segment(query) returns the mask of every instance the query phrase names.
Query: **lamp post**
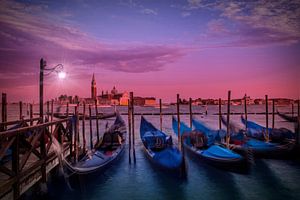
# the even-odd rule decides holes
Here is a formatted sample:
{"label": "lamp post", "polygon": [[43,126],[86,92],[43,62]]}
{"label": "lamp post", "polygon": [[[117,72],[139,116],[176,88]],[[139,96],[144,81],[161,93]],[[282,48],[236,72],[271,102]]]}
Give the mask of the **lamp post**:
{"label": "lamp post", "polygon": [[[43,110],[43,87],[44,75],[48,75],[53,72],[57,72],[58,74],[63,73],[63,78],[65,77],[65,73],[62,72],[63,68],[63,64],[59,64],[55,66],[52,68],[46,68],[46,61],[42,58],[41,57],[40,64],[40,83],[39,88],[40,96],[39,101],[40,99],[40,113],[41,123],[45,122],[44,121]],[[42,182],[44,185],[46,182],[47,177],[46,172],[46,164],[45,160],[47,156],[45,138],[45,129],[43,129],[41,133],[40,140],[40,150],[42,157],[44,160],[41,166]],[[44,74],[44,71],[46,71],[49,73]]]}
{"label": "lamp post", "polygon": [[[42,58],[41,57],[40,64],[40,81],[39,90],[40,96],[39,100],[40,108],[40,116],[42,124],[44,122],[43,113],[43,86],[44,76],[51,74],[53,72],[57,72],[60,79],[61,78],[65,78],[65,74],[66,75],[63,71],[63,65],[61,64],[59,64],[51,68],[46,68],[46,61]],[[49,73],[44,74],[44,71],[46,71]]]}

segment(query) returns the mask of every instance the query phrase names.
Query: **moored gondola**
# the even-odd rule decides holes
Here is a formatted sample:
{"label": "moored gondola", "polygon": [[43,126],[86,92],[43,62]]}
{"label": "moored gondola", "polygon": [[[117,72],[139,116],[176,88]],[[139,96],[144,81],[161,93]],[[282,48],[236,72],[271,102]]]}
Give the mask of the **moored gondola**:
{"label": "moored gondola", "polygon": [[161,168],[169,171],[173,173],[179,173],[182,168],[184,164],[182,155],[178,148],[173,145],[172,138],[171,136],[168,136],[163,132],[159,130],[155,127],[142,116],[141,119],[140,132],[140,136],[144,146],[144,150],[146,154],[150,161]]}
{"label": "moored gondola", "polygon": [[[182,121],[180,124],[180,133],[183,137],[183,143],[184,147],[191,155],[195,156],[205,162],[216,167],[236,172],[241,172],[243,173],[248,171],[249,167],[247,158],[241,155],[226,148],[222,145],[215,144],[214,139],[217,135],[211,132],[211,133],[197,129],[193,130],[185,125]],[[173,131],[178,134],[177,124],[177,120],[173,116],[172,121]]]}
{"label": "moored gondola", "polygon": [[[247,128],[247,131],[237,128],[237,127],[234,123],[227,124],[226,120],[222,117],[222,120],[223,124],[230,126],[230,142],[231,148],[232,148],[236,151],[243,151],[246,149],[250,149],[255,157],[268,158],[285,158],[289,157],[289,153],[294,149],[295,145],[295,140],[293,139],[284,139],[280,141],[271,141],[273,140],[267,141],[263,141],[262,139],[258,139],[255,137],[248,137],[254,134],[252,133],[247,132],[251,128]],[[264,132],[259,133],[265,137],[265,132]],[[263,131],[263,129],[260,130]]]}
{"label": "moored gondola", "polygon": [[112,163],[120,157],[125,148],[126,130],[126,126],[121,116],[118,112],[114,123],[103,135],[101,139],[94,149],[87,152],[78,162],[73,164],[66,161],[67,167],[68,165],[69,170],[75,174],[84,175],[89,175],[107,168]]}
{"label": "moored gondola", "polygon": [[[264,136],[267,131],[267,128],[256,123],[252,121],[246,120],[242,115],[241,117],[241,122],[245,125],[247,126],[247,131],[246,133],[248,137],[250,137],[261,140],[265,140],[265,138]],[[268,128],[268,132],[270,140],[273,142],[281,142],[286,139],[295,139],[295,133],[285,128]]]}

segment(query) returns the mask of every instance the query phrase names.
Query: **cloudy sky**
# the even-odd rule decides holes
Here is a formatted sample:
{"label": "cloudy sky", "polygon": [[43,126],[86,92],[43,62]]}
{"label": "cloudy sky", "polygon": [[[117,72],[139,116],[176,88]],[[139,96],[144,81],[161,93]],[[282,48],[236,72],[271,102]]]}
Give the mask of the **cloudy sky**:
{"label": "cloudy sky", "polygon": [[93,72],[96,77],[98,92],[109,90],[115,85],[120,91],[133,91],[136,95],[157,97],[169,101],[174,100],[178,92],[185,98],[192,97],[213,98],[226,97],[227,90],[232,90],[233,97],[241,97],[246,93],[252,97],[263,97],[266,93],[271,97],[280,97],[299,98],[300,72],[300,1],[279,0],[275,1],[246,1],[166,0],[159,1],[121,0],[91,0],[55,1],[51,0],[35,1],[13,1],[1,0],[0,5],[0,92],[6,92],[10,101],[37,101],[38,97],[39,59],[43,57],[49,67],[62,63],[67,73],[66,80],[59,80],[55,73],[45,77],[45,98],[54,98],[61,94],[78,95],[84,97],[90,96],[90,83]]}

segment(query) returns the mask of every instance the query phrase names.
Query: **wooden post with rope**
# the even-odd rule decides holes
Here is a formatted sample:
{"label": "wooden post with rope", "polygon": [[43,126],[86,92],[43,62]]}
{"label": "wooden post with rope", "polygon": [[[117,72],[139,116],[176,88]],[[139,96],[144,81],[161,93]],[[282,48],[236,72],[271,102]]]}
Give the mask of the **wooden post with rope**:
{"label": "wooden post with rope", "polygon": [[136,159],[135,146],[135,133],[134,118],[134,101],[133,92],[130,92],[131,106],[131,112],[132,128],[132,139],[133,153],[134,163],[136,163]]}

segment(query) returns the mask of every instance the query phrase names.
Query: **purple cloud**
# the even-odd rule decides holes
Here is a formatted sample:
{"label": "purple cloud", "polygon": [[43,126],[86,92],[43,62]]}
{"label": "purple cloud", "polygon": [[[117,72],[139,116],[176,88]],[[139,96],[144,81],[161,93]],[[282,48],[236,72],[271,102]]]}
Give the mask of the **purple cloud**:
{"label": "purple cloud", "polygon": [[280,1],[253,1],[249,2],[233,1],[225,1],[212,3],[207,1],[201,1],[201,3],[197,4],[198,9],[212,9],[219,12],[219,18],[211,20],[207,25],[207,34],[213,41],[216,39],[223,39],[223,45],[228,46],[253,46],[276,45],[287,45],[299,43],[300,39],[300,2],[298,1],[278,0]]}
{"label": "purple cloud", "polygon": [[[39,59],[44,56],[49,62],[49,66],[56,64],[55,62],[61,62],[66,61],[74,68],[80,69],[94,66],[109,70],[133,73],[138,73],[162,70],[164,66],[177,60],[185,54],[184,48],[175,46],[161,45],[129,45],[113,46],[100,41],[93,38],[74,27],[63,21],[54,23],[45,16],[32,15],[31,10],[37,12],[39,9],[45,9],[45,7],[39,7],[31,6],[24,10],[21,3],[1,1],[0,23],[1,27],[0,34],[0,39],[1,43],[0,48],[0,73],[15,73],[8,77],[15,77],[19,72],[33,73],[37,73]],[[4,76],[0,76],[1,83],[2,81]]]}

